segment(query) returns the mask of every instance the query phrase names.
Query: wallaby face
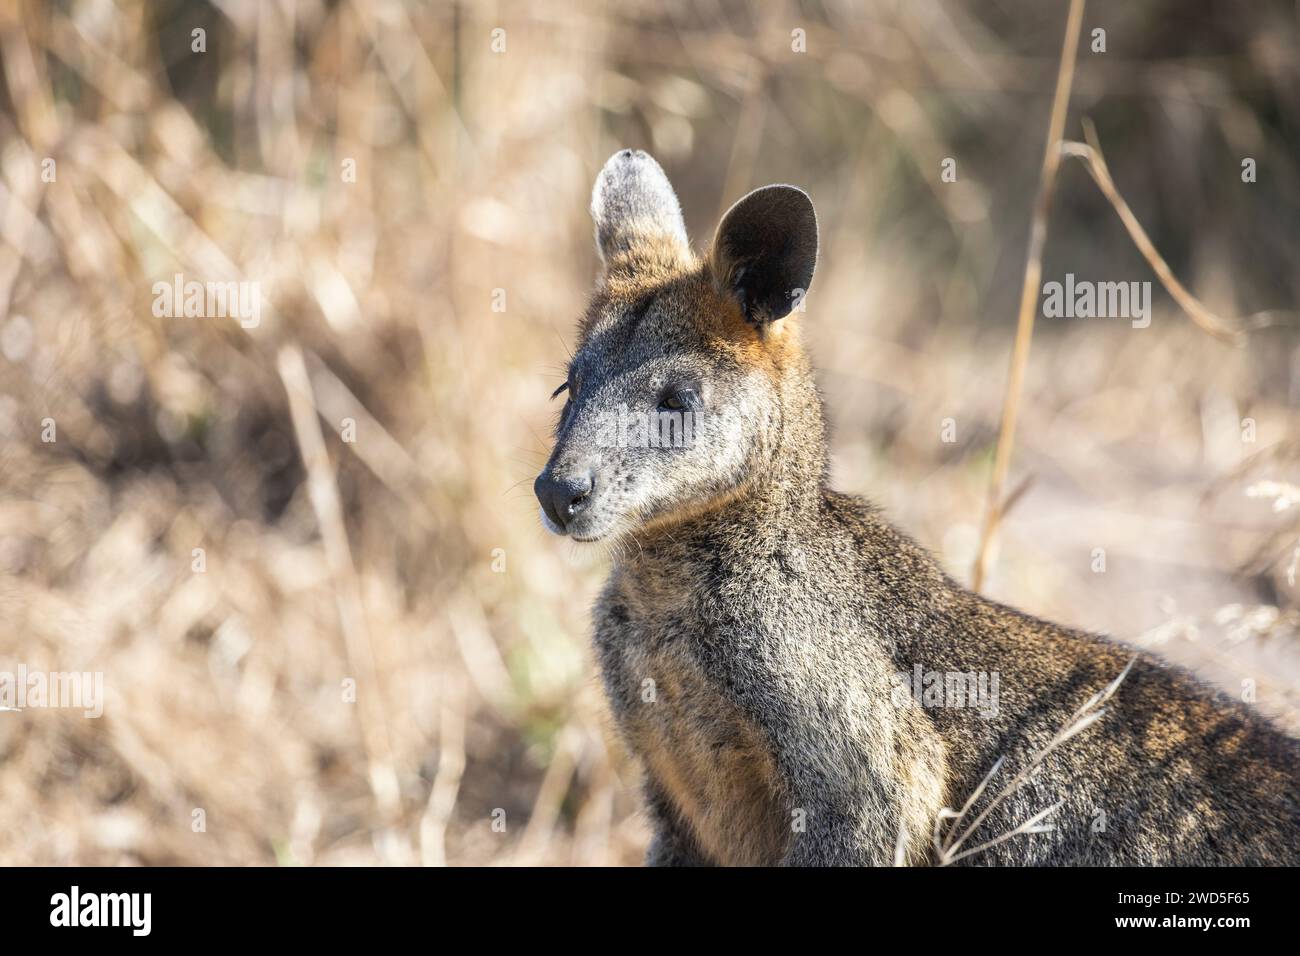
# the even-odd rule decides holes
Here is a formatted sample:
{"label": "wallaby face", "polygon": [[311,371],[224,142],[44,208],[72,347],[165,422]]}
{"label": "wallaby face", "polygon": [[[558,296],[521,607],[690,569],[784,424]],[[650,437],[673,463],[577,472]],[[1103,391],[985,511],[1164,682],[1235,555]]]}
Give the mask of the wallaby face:
{"label": "wallaby face", "polygon": [[[660,167],[646,154],[624,150],[611,158],[597,178],[591,206],[604,276],[582,320],[552,457],[535,484],[546,526],[583,541],[634,535],[636,547],[616,549],[609,579],[594,609],[594,646],[610,708],[624,742],[644,767],[644,795],[654,831],[647,862],[676,865],[988,864],[1125,865],[1300,864],[1300,744],[1243,704],[1214,693],[1186,672],[1113,641],[1030,617],[961,588],[927,552],[865,502],[829,489],[821,405],[792,312],[810,283],[816,258],[816,220],[808,196],[790,186],[770,186],[747,195],[724,216],[707,257],[692,255],[676,198]],[[996,679],[1001,693],[994,707],[899,692],[899,678],[926,682],[937,675],[940,687]],[[654,441],[626,422],[692,413],[689,441]],[[1108,689],[1105,712],[1088,714],[1086,730],[1061,736]]]}
{"label": "wallaby face", "polygon": [[816,220],[809,197],[793,187],[773,186],[747,195],[723,218],[710,254],[703,262],[692,255],[676,196],[658,164],[647,153],[625,150],[612,156],[597,179],[592,200],[597,246],[606,273],[580,325],[580,342],[570,365],[552,456],[534,485],[547,529],[586,542],[617,535],[708,506],[733,494],[766,469],[781,426],[782,363],[790,349],[781,321],[800,301],[811,280],[816,257]]}

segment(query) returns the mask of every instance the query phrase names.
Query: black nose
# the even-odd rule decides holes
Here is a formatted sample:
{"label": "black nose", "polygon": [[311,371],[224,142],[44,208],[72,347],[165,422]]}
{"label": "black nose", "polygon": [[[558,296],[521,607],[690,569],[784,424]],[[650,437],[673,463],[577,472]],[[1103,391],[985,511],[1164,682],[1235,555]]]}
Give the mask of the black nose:
{"label": "black nose", "polygon": [[547,517],[559,528],[566,529],[569,523],[590,504],[594,487],[594,478],[590,473],[574,476],[554,477],[547,469],[536,479],[534,487],[535,493]]}

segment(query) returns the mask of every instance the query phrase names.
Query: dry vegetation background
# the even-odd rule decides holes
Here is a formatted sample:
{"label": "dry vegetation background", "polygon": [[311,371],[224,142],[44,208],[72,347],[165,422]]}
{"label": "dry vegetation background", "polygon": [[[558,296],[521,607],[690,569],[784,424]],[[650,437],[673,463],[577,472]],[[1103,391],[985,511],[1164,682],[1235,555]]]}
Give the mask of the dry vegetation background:
{"label": "dry vegetation background", "polygon": [[[635,863],[645,846],[633,768],[609,732],[588,648],[588,613],[606,558],[544,535],[532,499],[575,319],[596,272],[586,207],[593,175],[616,147],[650,148],[677,184],[693,237],[706,244],[720,211],[753,186],[781,180],[806,186],[821,213],[822,257],[804,319],[834,423],[834,476],[840,488],[872,496],[966,581],[977,544],[1065,15],[1061,2],[594,3],[587,0],[480,3],[2,0],[0,33],[0,667],[105,672],[105,716],[47,709],[0,714],[0,862],[53,864]],[[1197,330],[1155,283],[1152,327],[1134,331],[1124,320],[1039,320],[1025,386],[1012,483],[1032,479],[1007,516],[987,592],[1027,610],[1152,646],[1235,692],[1254,679],[1260,708],[1300,730],[1299,591],[1293,577],[1300,522],[1300,397],[1296,238],[1300,209],[1300,25],[1294,3],[1092,2],[1088,6],[1066,135],[1092,116],[1118,186],[1176,273],[1215,312],[1260,326],[1236,349]],[[1058,180],[1043,278],[1154,279],[1082,165],[1067,161]],[[197,280],[257,280],[265,300],[260,327],[245,332],[234,320],[154,318],[152,284],[177,272]],[[1108,31],[1105,54],[1088,51],[1093,27]],[[1258,183],[1241,182],[1242,157],[1258,161]],[[943,158],[957,159],[958,182],[939,181]],[[957,442],[939,441],[943,418],[955,419]],[[57,442],[40,442],[43,418],[57,422]],[[791,51],[792,29],[806,30],[807,53]],[[191,52],[193,29],[206,30],[206,53]],[[1093,573],[1093,548],[1106,549],[1106,573]],[[56,160],[57,180],[41,181],[42,159]]]}

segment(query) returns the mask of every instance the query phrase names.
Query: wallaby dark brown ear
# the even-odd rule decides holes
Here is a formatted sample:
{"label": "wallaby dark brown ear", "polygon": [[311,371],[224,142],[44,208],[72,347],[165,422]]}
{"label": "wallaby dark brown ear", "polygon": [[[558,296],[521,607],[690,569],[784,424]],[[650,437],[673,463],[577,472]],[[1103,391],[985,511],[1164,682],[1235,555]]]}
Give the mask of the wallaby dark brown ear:
{"label": "wallaby dark brown ear", "polygon": [[640,242],[669,240],[682,254],[690,251],[684,222],[676,195],[663,170],[647,152],[624,148],[609,159],[596,179],[592,194],[591,213],[595,226],[596,245],[603,262],[607,264],[617,256],[630,251]]}
{"label": "wallaby dark brown ear", "polygon": [[816,264],[818,244],[816,215],[811,199],[804,191],[790,185],[771,185],[753,191],[733,205],[720,222],[710,256],[710,264],[720,289],[736,296],[748,321],[755,324],[764,324],[784,317],[797,307],[810,286]]}

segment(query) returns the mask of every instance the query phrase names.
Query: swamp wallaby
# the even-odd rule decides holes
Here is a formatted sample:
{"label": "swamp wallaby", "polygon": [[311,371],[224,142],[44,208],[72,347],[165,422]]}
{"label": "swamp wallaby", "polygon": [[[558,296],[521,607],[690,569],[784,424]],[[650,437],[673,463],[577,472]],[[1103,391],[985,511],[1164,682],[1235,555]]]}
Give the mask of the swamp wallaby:
{"label": "swamp wallaby", "polygon": [[[1239,703],[1210,691],[1185,671],[1111,641],[1033,618],[963,589],[924,551],[865,502],[829,489],[823,409],[797,327],[817,256],[817,222],[809,196],[778,184],[753,191],[728,211],[704,260],[692,254],[676,195],[658,164],[642,151],[622,150],[608,161],[595,183],[591,207],[604,274],[581,323],[553,453],[535,485],[546,527],[578,541],[615,541],[613,572],[595,607],[595,645],[614,716],[628,745],[644,764],[646,796],[655,830],[647,861],[654,864],[1140,864],[1275,864],[1300,862],[1300,744]],[[1006,759],[960,820],[944,808],[962,808],[1002,756]],[[1102,717],[1090,697],[1110,690]]]}

